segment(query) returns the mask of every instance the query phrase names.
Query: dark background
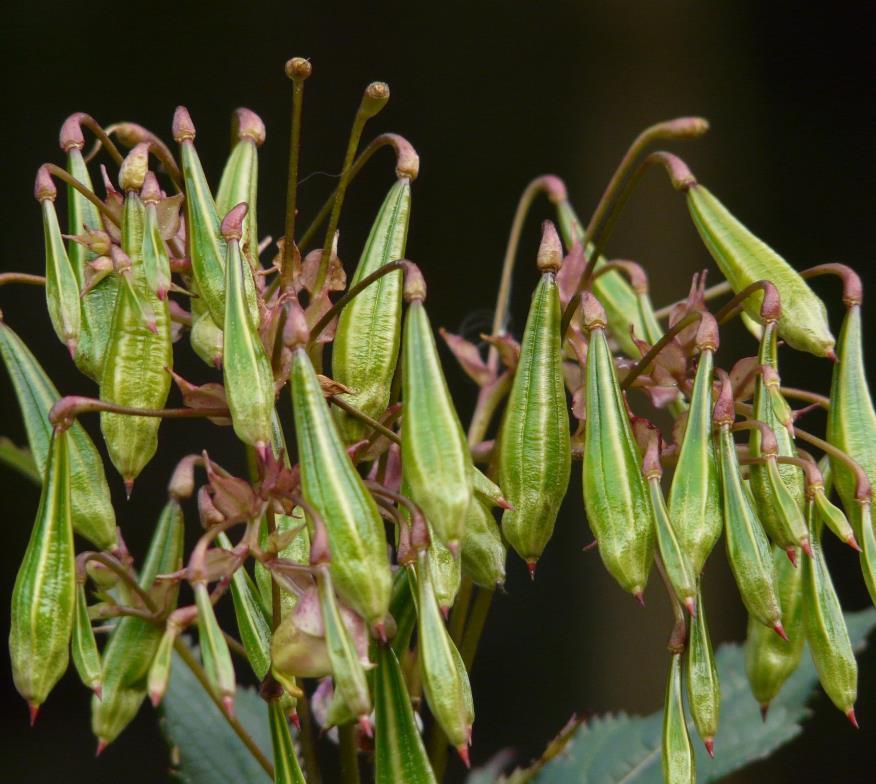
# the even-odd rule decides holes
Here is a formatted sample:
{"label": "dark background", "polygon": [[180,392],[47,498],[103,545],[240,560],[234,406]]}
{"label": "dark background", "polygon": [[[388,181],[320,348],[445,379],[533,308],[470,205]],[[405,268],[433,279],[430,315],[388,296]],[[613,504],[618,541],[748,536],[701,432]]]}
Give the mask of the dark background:
{"label": "dark background", "polygon": [[[861,3],[820,5],[744,2],[527,2],[338,4],[325,2],[273,4],[252,1],[235,4],[5,3],[3,24],[3,182],[0,199],[2,269],[39,272],[43,261],[39,212],[31,197],[33,173],[43,160],[61,161],[56,142],[58,126],[71,111],[86,110],[102,122],[135,119],[168,138],[173,108],[186,103],[199,130],[198,149],[215,183],[227,148],[229,114],[239,104],[253,108],[267,121],[268,139],[261,156],[260,229],[281,234],[290,88],[281,67],[292,54],[312,57],[315,71],[306,88],[302,174],[338,171],[352,114],[365,83],[378,78],[391,84],[393,99],[365,136],[389,129],[407,135],[422,156],[408,251],[428,275],[433,322],[473,336],[487,328],[507,232],[519,192],[533,176],[552,170],[565,178],[579,212],[586,217],[631,138],[648,123],[683,114],[702,114],[713,123],[707,138],[678,148],[693,169],[739,216],[799,268],[834,259],[851,263],[873,284],[873,232],[873,26]],[[534,586],[511,558],[506,595],[497,597],[473,675],[478,712],[472,758],[480,765],[506,744],[518,749],[522,761],[538,753],[573,712],[654,711],[662,701],[670,617],[655,578],[644,612],[612,583],[594,554],[579,551],[589,539],[574,470],[572,488]],[[3,663],[0,743],[3,781],[162,782],[168,759],[151,708],[144,707],[136,721],[95,763],[84,690],[70,673],[53,693],[33,731]],[[819,692],[803,737],[733,779],[740,782],[866,781],[876,732],[876,652],[862,654],[858,734]],[[657,174],[647,177],[622,218],[608,251],[646,264],[658,305],[685,294],[691,272],[712,264],[697,238],[681,200]],[[142,555],[171,464],[195,445],[228,455],[230,431],[186,423],[165,441],[125,507],[117,481],[121,524],[133,552]],[[5,319],[28,340],[63,392],[93,392],[50,331],[40,290],[11,287],[0,292]],[[3,545],[0,549],[0,604],[7,607],[14,575],[24,549],[38,497],[36,489],[5,469],[2,473]],[[388,153],[383,153],[351,189],[342,224],[341,255],[351,270],[371,219],[393,175]],[[708,568],[706,589],[715,643],[744,637],[744,616],[719,547]],[[853,555],[830,543],[829,555],[842,601],[851,610],[869,603]],[[533,218],[524,238],[512,325],[519,333],[534,274],[537,220]],[[782,370],[787,382],[827,391],[829,366],[785,352]],[[329,176],[314,176],[301,186],[300,203],[305,224],[333,185]],[[24,440],[12,392],[4,375],[0,384],[1,434]],[[448,373],[463,411],[470,410],[475,390],[448,361]],[[754,344],[740,330],[733,354],[754,353]],[[188,357],[180,365],[197,381],[209,375]],[[836,319],[837,286],[819,283]],[[864,325],[871,335],[875,318],[867,308]]]}

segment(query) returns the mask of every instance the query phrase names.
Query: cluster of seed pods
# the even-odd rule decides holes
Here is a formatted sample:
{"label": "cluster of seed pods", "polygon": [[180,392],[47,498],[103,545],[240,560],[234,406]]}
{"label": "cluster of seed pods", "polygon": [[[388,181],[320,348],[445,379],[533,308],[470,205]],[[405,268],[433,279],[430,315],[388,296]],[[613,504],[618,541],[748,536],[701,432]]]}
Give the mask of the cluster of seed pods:
{"label": "cluster of seed pods", "polygon": [[[462,335],[440,334],[480,392],[466,433],[445,380],[419,267],[404,258],[418,156],[403,137],[384,133],[357,155],[362,128],[389,100],[386,84],[369,84],[357,112],[339,183],[308,229],[297,233],[297,180],[303,89],[311,64],[296,57],[286,65],[294,91],[287,221],[273,259],[257,225],[258,150],[266,130],[253,111],[235,111],[233,148],[214,192],[197,157],[195,126],[186,108],[176,108],[171,131],[177,154],[153,132],[131,122],[102,127],[86,114],[70,116],[60,132],[67,165],[44,164],[35,180],[45,231],[46,278],[10,273],[0,280],[44,283],[50,321],[79,369],[99,386],[96,398],[62,397],[21,339],[0,319],[0,350],[18,397],[43,495],[14,591],[10,648],[16,686],[35,716],[71,658],[84,684],[93,691],[92,724],[99,752],[125,729],[147,697],[158,706],[171,683],[174,653],[198,675],[217,707],[276,782],[303,782],[316,757],[296,750],[289,722],[316,722],[373,763],[376,782],[429,782],[441,779],[448,742],[467,765],[475,711],[468,674],[493,590],[504,583],[507,545],[532,573],[551,539],[574,461],[582,464],[584,512],[601,559],[620,587],[640,600],[655,564],[675,608],[664,721],[663,766],[668,782],[695,782],[695,764],[686,715],[713,754],[721,697],[699,577],[722,532],[740,597],[750,617],[746,654],[752,693],[765,711],[809,646],[826,694],[855,723],[856,663],[821,547],[822,526],[859,551],[864,580],[876,600],[876,545],[871,514],[871,482],[876,476],[876,420],[862,364],[861,285],[853,270],[833,263],[799,273],[743,226],[671,153],[646,151],[654,140],[696,138],[708,128],[699,118],[682,118],[646,129],[629,150],[586,229],[579,223],[558,177],[538,177],[524,193],[509,246],[487,355]],[[601,256],[616,215],[645,170],[664,167],[727,283],[705,289],[705,273],[696,277],[687,299],[655,312],[641,266]],[[250,475],[235,477],[204,452],[183,458],[173,473],[149,551],[137,568],[117,527],[101,455],[76,417],[99,411],[106,450],[128,493],[158,449],[161,419],[204,416],[232,431],[248,453]],[[339,220],[349,183],[375,151],[385,145],[396,152],[396,173],[349,283],[340,256]],[[520,343],[506,331],[508,293],[522,217],[539,191],[555,205],[558,229],[546,220],[536,258],[539,276]],[[254,745],[234,716],[237,670],[231,651],[242,652],[269,706],[273,762]],[[778,368],[780,344],[834,361],[830,398],[782,386]],[[719,327],[739,314],[760,343],[756,354],[718,367]],[[824,306],[805,280],[825,273],[841,278],[846,316],[835,344]],[[801,400],[829,411],[825,439],[801,430],[788,400]],[[184,335],[203,363],[203,379],[194,384],[172,371]],[[184,510],[195,505],[202,531],[191,553],[184,553]],[[102,165],[103,190],[94,187],[92,158],[107,153],[118,168],[115,180]],[[229,593],[237,630],[221,629],[214,608]],[[428,753],[417,725],[421,694],[433,719]],[[55,180],[67,185],[67,234],[61,234]],[[673,428],[664,434],[648,419],[657,408],[672,414]],[[292,417],[280,416],[279,395],[291,394]],[[733,298],[712,314],[707,302],[728,292]],[[200,661],[186,644],[186,630],[196,630]],[[183,406],[166,408],[173,381]],[[98,139],[86,155],[84,130]],[[97,549],[79,549],[74,532]],[[323,244],[309,248],[324,223]],[[109,636],[98,646],[95,625]]]}

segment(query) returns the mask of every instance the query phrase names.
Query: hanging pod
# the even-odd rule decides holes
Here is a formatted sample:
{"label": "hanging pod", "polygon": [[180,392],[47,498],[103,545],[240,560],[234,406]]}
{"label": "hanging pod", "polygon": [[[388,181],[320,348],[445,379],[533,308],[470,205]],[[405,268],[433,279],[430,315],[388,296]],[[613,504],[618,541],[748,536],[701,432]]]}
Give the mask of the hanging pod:
{"label": "hanging pod", "polygon": [[472,466],[470,452],[442,370],[433,334],[425,308],[425,285],[419,275],[409,286],[406,280],[404,297],[409,304],[404,325],[402,357],[402,397],[404,408],[401,432],[401,448],[405,477],[415,501],[420,505],[439,538],[455,553],[462,540],[466,515],[472,494]]}
{"label": "hanging pod", "polygon": [[696,599],[697,615],[690,623],[686,655],[686,679],[690,713],[699,734],[710,756],[714,756],[714,738],[717,733],[720,713],[721,693],[716,664],[708,628],[702,593],[698,590]]}
{"label": "hanging pod", "polygon": [[148,172],[142,191],[142,198],[144,205],[144,230],[142,251],[144,274],[147,287],[160,300],[165,300],[171,285],[171,272],[169,258],[166,246],[160,232],[157,209],[157,205],[161,198],[161,194],[155,175]]}
{"label": "hanging pod", "polygon": [[[735,292],[738,293],[751,284],[761,280],[769,280],[774,284],[780,295],[782,311],[778,324],[779,335],[792,347],[822,357],[831,356],[835,340],[830,332],[825,305],[799,274],[776,252],[754,235],[731,214],[718,199],[703,186],[694,182],[687,189],[687,202],[694,223],[705,245]],[[762,294],[746,298],[744,306],[749,315],[756,320],[759,316]]]}
{"label": "hanging pod", "polygon": [[88,612],[88,607],[85,590],[86,573],[76,574],[76,584],[75,614],[70,645],[73,662],[82,683],[99,697],[101,693],[101,660],[90,618]]}
{"label": "hanging pod", "polygon": [[506,548],[490,507],[476,494],[468,508],[462,545],[462,572],[476,584],[486,588],[493,589],[504,584],[506,569]]}
{"label": "hanging pod", "polygon": [[407,687],[400,665],[391,647],[382,646],[378,648],[375,680],[375,784],[396,784],[401,781],[410,784],[437,784],[417,727]]}
{"label": "hanging pod", "polygon": [[795,567],[780,547],[773,547],[773,561],[783,623],[788,639],[779,637],[754,618],[749,617],[745,651],[746,671],[753,695],[761,707],[761,712],[765,716],[769,705],[779,692],[789,676],[796,670],[800,662],[806,639],[803,617],[804,609],[803,582],[804,569]]}
{"label": "hanging pod", "polygon": [[[402,315],[402,271],[396,271],[385,275],[362,291],[342,309],[339,317],[332,349],[332,378],[355,391],[339,396],[373,418],[379,418],[388,406],[392,381],[398,357]],[[368,236],[356,270],[350,282],[351,287],[389,262],[404,258],[411,206],[411,179],[401,176],[388,192]],[[337,407],[333,412],[340,431],[346,443],[352,443],[366,436],[366,425]]]}
{"label": "hanging pod", "polygon": [[351,461],[338,434],[312,365],[303,347],[293,349],[290,383],[293,405],[297,446],[301,470],[301,487],[305,500],[318,512],[325,524],[328,536],[333,582],[343,599],[379,631],[388,610],[391,587],[391,576],[383,524],[375,503]]}
{"label": "hanging pod", "polygon": [[174,646],[180,630],[173,621],[169,618],[149,669],[147,680],[147,689],[150,700],[154,707],[158,707],[166,692],[170,678]]}
{"label": "hanging pod", "polygon": [[[102,699],[92,698],[92,730],[102,748],[113,741],[133,719],[146,696],[149,670],[163,635],[162,628],[142,618],[126,616],[115,627],[103,652]],[[175,572],[182,567],[184,526],[182,511],[177,501],[169,500],[164,507],[155,528],[146,558],[140,571],[139,584],[145,590],[150,590],[157,575]],[[171,583],[164,594],[165,607],[174,607],[179,585]]]}
{"label": "hanging pod", "polygon": [[40,501],[28,545],[14,583],[11,605],[9,648],[14,682],[17,690],[29,704],[32,724],[38,709],[67,668],[69,657],[69,644],[74,624],[76,597],[74,552],[71,505],[71,483],[67,432],[56,431],[51,443],[43,481]]}
{"label": "hanging pod", "polygon": [[673,654],[670,666],[665,697],[662,743],[662,769],[665,784],[696,784],[696,762],[687,727],[682,694],[682,654]]}
{"label": "hanging pod", "polygon": [[[195,353],[209,366],[221,369],[223,361],[224,347],[224,336],[221,328],[216,325],[199,296],[192,298],[192,325],[189,336],[190,344]],[[197,294],[196,290],[192,292]]]}
{"label": "hanging pod", "polygon": [[265,457],[270,447],[275,398],[273,371],[259,334],[257,324],[252,321],[246,305],[244,280],[251,274],[241,257],[239,244],[243,228],[242,224],[248,205],[242,203],[233,208],[225,217],[221,226],[221,234],[226,243],[224,336],[223,377],[228,404],[235,433],[243,442],[254,447]]}
{"label": "hanging pod", "polygon": [[720,536],[723,523],[720,479],[712,430],[712,388],[714,353],[717,347],[717,328],[711,314],[703,313],[697,336],[698,362],[685,429],[671,485],[668,506],[681,549],[686,554],[695,577],[699,577],[706,560]]}
{"label": "hanging pod", "polygon": [[274,767],[274,784],[307,784],[299,763],[289,727],[289,722],[279,699],[271,699],[268,703]]}
{"label": "hanging pod", "polygon": [[192,585],[198,612],[197,624],[200,653],[208,681],[213,689],[219,696],[228,715],[233,715],[236,680],[229,648],[217,620],[206,582],[199,580]]}
{"label": "hanging pod", "polygon": [[581,294],[581,310],[583,323],[589,334],[589,344],[585,369],[586,419],[584,443],[583,476],[584,507],[603,562],[620,586],[641,600],[647,581],[654,553],[654,533],[648,487],[642,473],[641,457],[632,432],[625,400],[616,377],[613,359],[607,340],[605,310],[592,294],[585,292]]}
{"label": "hanging pod", "polygon": [[[66,433],[71,491],[71,513],[74,530],[102,550],[112,548],[116,541],[116,521],[102,459],[89,435],[78,421],[74,421]],[[0,352],[12,382],[22,414],[30,448],[40,474],[44,475],[51,446],[52,430],[48,417],[49,412],[54,404],[61,396],[27,346],[11,328],[0,319]]]}
{"label": "hanging pod", "polygon": [[502,531],[507,541],[527,563],[532,573],[553,532],[557,515],[568,486],[571,461],[571,450],[568,415],[562,369],[561,324],[562,310],[555,276],[562,263],[562,249],[554,225],[546,221],[538,254],[538,265],[541,277],[533,296],[522,340],[519,359],[497,442],[498,481],[511,508],[506,508],[502,516]]}

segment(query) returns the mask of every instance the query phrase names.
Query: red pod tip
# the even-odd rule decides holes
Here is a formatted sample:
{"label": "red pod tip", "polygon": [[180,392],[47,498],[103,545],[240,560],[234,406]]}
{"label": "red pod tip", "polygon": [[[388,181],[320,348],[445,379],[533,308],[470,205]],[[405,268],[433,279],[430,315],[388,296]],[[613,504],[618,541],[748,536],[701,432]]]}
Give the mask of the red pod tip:
{"label": "red pod tip", "polygon": [[785,641],[789,641],[789,638],[786,633],[781,622],[782,621],[777,621],[773,626],[774,631]]}
{"label": "red pod tip", "polygon": [[797,552],[795,547],[788,547],[785,551],[788,558],[792,565],[796,568],[797,566]]}
{"label": "red pod tip", "polygon": [[363,715],[358,717],[358,724],[362,732],[369,738],[373,737],[373,730],[369,716]]}
{"label": "red pod tip", "polygon": [[375,636],[379,639],[381,643],[385,645],[388,641],[385,624],[382,620],[373,625],[373,629]]}
{"label": "red pod tip", "polygon": [[687,597],[684,602],[685,607],[689,613],[692,618],[696,618],[696,600],[692,597]]}
{"label": "red pod tip", "polygon": [[805,553],[809,558],[813,558],[813,552],[809,538],[805,538],[801,543],[801,547]]}
{"label": "red pod tip", "polygon": [[846,539],[846,543],[852,548],[858,552],[862,552],[862,550],[858,543],[854,534],[850,534],[850,536]]}
{"label": "red pod tip", "polygon": [[710,737],[705,739],[704,740],[704,745],[710,757],[713,758],[715,757],[714,748],[714,739]]}
{"label": "red pod tip", "polygon": [[33,703],[28,703],[29,717],[29,724],[32,728],[34,726],[38,716],[40,708],[40,706]]}
{"label": "red pod tip", "polygon": [[470,769],[471,765],[470,760],[469,750],[466,744],[461,744],[455,748],[463,764],[465,765],[466,769]]}
{"label": "red pod tip", "polygon": [[98,739],[95,753],[95,757],[99,757],[104,751],[109,744],[106,740],[102,739]]}
{"label": "red pod tip", "polygon": [[226,241],[234,239],[239,240],[242,236],[242,227],[243,221],[248,211],[248,206],[246,202],[242,202],[232,207],[222,220],[220,228],[220,232]]}
{"label": "red pod tip", "polygon": [[766,722],[769,710],[769,703],[765,703],[760,705],[760,711],[761,717],[763,722]]}
{"label": "red pod tip", "polygon": [[527,560],[526,564],[530,575],[531,581],[535,580],[537,564],[537,561],[534,559],[530,560]]}
{"label": "red pod tip", "polygon": [[123,480],[125,490],[126,500],[130,500],[133,491],[134,485],[134,479],[132,478]]}
{"label": "red pod tip", "polygon": [[640,589],[633,592],[633,595],[637,602],[643,607],[645,607],[645,600],[643,591]]}
{"label": "red pod tip", "polygon": [[849,721],[855,729],[859,729],[859,725],[856,717],[854,708],[850,708],[847,712],[846,715]]}
{"label": "red pod tip", "polygon": [[231,695],[226,695],[222,697],[222,702],[223,708],[226,714],[230,717],[234,717],[234,697]]}

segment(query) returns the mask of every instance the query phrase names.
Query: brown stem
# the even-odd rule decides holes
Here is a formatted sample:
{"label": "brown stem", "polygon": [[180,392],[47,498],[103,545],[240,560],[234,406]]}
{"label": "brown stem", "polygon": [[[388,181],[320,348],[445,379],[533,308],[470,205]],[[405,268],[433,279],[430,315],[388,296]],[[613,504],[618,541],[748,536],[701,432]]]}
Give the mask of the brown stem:
{"label": "brown stem", "polygon": [[760,312],[761,320],[765,323],[771,321],[777,321],[781,315],[781,307],[779,294],[774,285],[769,280],[759,280],[745,287],[718,310],[714,316],[719,325],[724,324],[742,310],[742,303],[756,292],[763,292],[764,296]]}
{"label": "brown stem", "polygon": [[[278,584],[272,578],[271,583],[271,626],[272,630],[276,630],[281,621],[281,598]],[[269,505],[266,511],[267,532],[269,536],[276,532],[277,528],[274,510]]]}
{"label": "brown stem", "polygon": [[472,449],[483,441],[490,423],[495,412],[501,402],[510,390],[513,378],[511,371],[506,371],[495,380],[480,389],[475,409],[472,416],[467,435],[469,445]]}
{"label": "brown stem", "polygon": [[841,279],[843,286],[842,300],[847,308],[861,303],[863,296],[863,287],[859,275],[852,269],[846,265],[838,263],[827,263],[812,267],[801,272],[801,276],[808,279],[814,277],[825,275],[835,275]]}
{"label": "brown stem", "polygon": [[830,398],[807,390],[791,387],[781,386],[780,391],[784,397],[786,397],[816,404],[825,410],[829,410],[830,406]]}
{"label": "brown stem", "polygon": [[87,199],[111,222],[116,226],[120,225],[119,216],[113,213],[102,200],[98,197],[86,186],[67,172],[66,170],[52,163],[42,164],[48,172],[53,176],[61,180],[75,189]]}
{"label": "brown stem", "polygon": [[156,409],[138,408],[119,405],[98,399],[78,396],[65,396],[55,403],[49,413],[49,421],[56,427],[67,429],[78,416],[85,413],[104,412],[136,416],[166,418],[177,418],[230,417],[229,409],[221,407]]}
{"label": "brown stem", "polygon": [[0,286],[17,283],[21,284],[42,286],[46,286],[46,278],[43,276],[17,272],[0,273]]}
{"label": "brown stem", "polygon": [[335,405],[366,424],[374,430],[387,438],[394,443],[398,444],[402,443],[400,437],[394,432],[346,401],[336,395],[330,395],[327,399]]}
{"label": "brown stem", "polygon": [[286,72],[293,83],[293,94],[290,129],[289,156],[289,163],[287,180],[283,259],[281,277],[291,275],[294,252],[294,241],[297,206],[298,175],[300,155],[301,125],[304,83],[310,74],[310,64],[301,58],[294,58],[287,63]]}
{"label": "brown stem", "polygon": [[664,348],[684,329],[701,319],[702,315],[699,311],[688,314],[674,324],[628,372],[620,384],[622,390],[629,389],[632,384],[648,367]]}

